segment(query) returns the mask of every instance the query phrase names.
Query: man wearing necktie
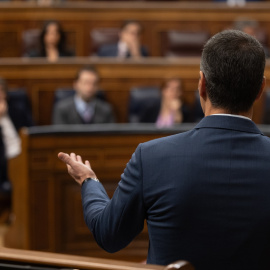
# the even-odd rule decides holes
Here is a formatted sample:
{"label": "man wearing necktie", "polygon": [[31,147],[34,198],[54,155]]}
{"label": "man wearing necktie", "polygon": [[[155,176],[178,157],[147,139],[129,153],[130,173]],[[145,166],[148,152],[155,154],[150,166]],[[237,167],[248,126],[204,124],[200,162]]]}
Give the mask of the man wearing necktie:
{"label": "man wearing necktie", "polygon": [[75,95],[71,97],[66,98],[60,101],[55,105],[53,117],[53,124],[80,124],[103,123],[113,123],[115,120],[113,111],[111,105],[103,100],[97,97],[99,86],[99,76],[97,72],[94,68],[89,66],[85,66],[79,70],[74,83]]}

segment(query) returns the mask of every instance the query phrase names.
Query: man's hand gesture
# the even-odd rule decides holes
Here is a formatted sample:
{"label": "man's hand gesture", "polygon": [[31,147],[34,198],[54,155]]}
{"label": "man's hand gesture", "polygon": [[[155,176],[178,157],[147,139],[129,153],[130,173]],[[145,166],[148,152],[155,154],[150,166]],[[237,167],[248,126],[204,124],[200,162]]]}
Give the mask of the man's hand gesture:
{"label": "man's hand gesture", "polygon": [[72,153],[69,155],[65,153],[61,152],[58,154],[58,158],[62,161],[67,165],[68,172],[74,179],[78,184],[82,185],[82,182],[87,178],[92,178],[96,179],[97,178],[93,170],[91,168],[90,163],[87,159],[84,164],[81,157],[81,156],[74,153]]}

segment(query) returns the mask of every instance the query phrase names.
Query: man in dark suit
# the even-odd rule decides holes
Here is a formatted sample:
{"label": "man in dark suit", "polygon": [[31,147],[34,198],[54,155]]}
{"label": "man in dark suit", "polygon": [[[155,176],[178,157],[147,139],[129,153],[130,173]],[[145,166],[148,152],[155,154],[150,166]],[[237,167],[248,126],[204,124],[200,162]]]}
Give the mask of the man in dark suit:
{"label": "man in dark suit", "polygon": [[69,174],[81,185],[82,198],[85,221],[100,246],[110,252],[115,252],[129,244],[136,235],[142,231],[145,218],[148,224],[149,244],[148,263],[164,265],[180,259],[188,260],[194,265],[196,270],[233,270],[270,269],[270,179],[270,139],[264,136],[251,120],[254,101],[260,98],[265,84],[264,72],[265,64],[265,55],[262,45],[254,38],[238,30],[227,30],[216,35],[207,42],[202,52],[200,78],[198,86],[202,108],[206,117],[194,128],[187,132],[151,141],[139,145],[126,167],[112,199],[109,199],[102,185],[97,179],[87,160],[83,163],[80,155],[59,153],[59,158],[67,164]]}
{"label": "man in dark suit", "polygon": [[147,57],[148,53],[147,49],[141,45],[140,41],[140,37],[142,29],[140,23],[136,21],[131,20],[129,21],[125,21],[122,26],[119,35],[119,43],[109,44],[103,45],[98,51],[98,56],[103,57],[111,57],[130,58]]}
{"label": "man in dark suit", "polygon": [[96,96],[97,94],[99,82],[99,76],[97,72],[94,68],[89,66],[85,66],[79,70],[76,79],[74,83],[75,95],[64,99],[56,103],[54,110],[53,117],[53,124],[80,124],[103,123],[110,123],[114,122],[114,115],[111,106],[106,102],[97,98]]}

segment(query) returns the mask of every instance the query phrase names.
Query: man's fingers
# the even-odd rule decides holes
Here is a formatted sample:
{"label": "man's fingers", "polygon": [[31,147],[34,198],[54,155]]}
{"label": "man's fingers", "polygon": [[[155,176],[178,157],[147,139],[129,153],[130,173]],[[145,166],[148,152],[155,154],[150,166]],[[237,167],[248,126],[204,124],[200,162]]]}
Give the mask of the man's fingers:
{"label": "man's fingers", "polygon": [[80,155],[75,156],[77,157],[77,161],[82,163],[82,159]]}
{"label": "man's fingers", "polygon": [[85,165],[91,169],[91,166],[89,161],[87,159],[85,162]]}
{"label": "man's fingers", "polygon": [[77,161],[77,157],[75,153],[70,153],[70,156],[72,160]]}
{"label": "man's fingers", "polygon": [[[76,162],[83,163],[82,159],[80,155],[76,155],[75,153],[72,153],[69,155],[65,153],[61,152],[58,154],[58,158],[65,163],[66,163],[68,170],[69,170],[74,166]],[[89,161],[87,159],[85,162],[85,165],[91,169],[91,166]]]}
{"label": "man's fingers", "polygon": [[70,166],[74,165],[74,161],[68,154],[61,152],[59,153],[58,154],[58,158],[62,161],[68,165],[70,165]]}

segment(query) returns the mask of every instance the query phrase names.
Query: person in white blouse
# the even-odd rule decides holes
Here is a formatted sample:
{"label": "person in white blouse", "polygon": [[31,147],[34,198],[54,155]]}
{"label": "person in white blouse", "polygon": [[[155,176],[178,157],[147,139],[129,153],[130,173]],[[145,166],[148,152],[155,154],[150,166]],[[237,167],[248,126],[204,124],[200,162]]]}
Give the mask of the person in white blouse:
{"label": "person in white blouse", "polygon": [[13,123],[8,113],[7,92],[6,82],[2,79],[0,79],[0,132],[1,141],[0,150],[1,154],[0,165],[1,170],[0,177],[0,193],[10,193],[11,187],[8,177],[7,170],[7,163],[8,159],[14,158],[16,156],[21,153],[21,142],[19,136]]}
{"label": "person in white blouse", "polygon": [[124,59],[125,58],[138,58],[145,57],[149,56],[148,50],[141,44],[141,40],[142,26],[138,21],[130,20],[123,22],[119,35],[119,39],[118,43],[106,44],[101,47],[98,52],[98,57],[116,57]]}

